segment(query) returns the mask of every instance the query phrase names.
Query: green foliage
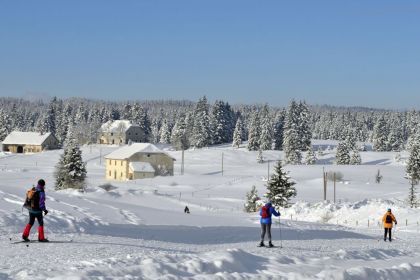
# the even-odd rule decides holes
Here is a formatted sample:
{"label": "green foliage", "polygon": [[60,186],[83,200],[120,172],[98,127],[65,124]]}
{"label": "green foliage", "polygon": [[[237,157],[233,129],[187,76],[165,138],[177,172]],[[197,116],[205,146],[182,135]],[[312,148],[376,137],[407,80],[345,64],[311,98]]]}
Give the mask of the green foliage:
{"label": "green foliage", "polygon": [[267,184],[267,192],[265,195],[272,203],[276,207],[289,207],[290,203],[289,202],[291,198],[296,196],[297,192],[294,186],[296,184],[291,179],[286,172],[283,171],[282,166],[280,161],[278,161],[274,169],[274,173],[271,177]]}
{"label": "green foliage", "polygon": [[255,185],[253,185],[251,191],[246,194],[246,202],[244,206],[244,210],[249,213],[258,211],[258,207],[257,202],[259,200],[258,193],[256,189]]}
{"label": "green foliage", "polygon": [[85,184],[85,180],[87,172],[86,169],[86,165],[82,159],[82,153],[78,145],[76,144],[74,139],[70,137],[65,146],[64,152],[61,156],[55,170],[55,176],[56,180],[55,189],[58,190],[70,188],[84,190]]}

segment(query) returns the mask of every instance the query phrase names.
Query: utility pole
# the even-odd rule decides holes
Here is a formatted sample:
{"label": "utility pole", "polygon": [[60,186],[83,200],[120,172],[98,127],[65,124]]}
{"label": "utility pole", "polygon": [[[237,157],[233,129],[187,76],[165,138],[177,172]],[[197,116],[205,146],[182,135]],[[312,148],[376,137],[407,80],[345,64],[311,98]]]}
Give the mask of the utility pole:
{"label": "utility pole", "polygon": [[336,202],[336,172],[335,171],[333,176],[334,178],[334,205]]}
{"label": "utility pole", "polygon": [[327,172],[325,172],[325,168],[323,166],[323,175],[324,191],[324,201],[326,201],[327,185]]}
{"label": "utility pole", "polygon": [[222,151],[222,177],[224,174],[224,154]]}
{"label": "utility pole", "polygon": [[182,155],[181,170],[181,175],[184,175],[184,149],[182,149]]}

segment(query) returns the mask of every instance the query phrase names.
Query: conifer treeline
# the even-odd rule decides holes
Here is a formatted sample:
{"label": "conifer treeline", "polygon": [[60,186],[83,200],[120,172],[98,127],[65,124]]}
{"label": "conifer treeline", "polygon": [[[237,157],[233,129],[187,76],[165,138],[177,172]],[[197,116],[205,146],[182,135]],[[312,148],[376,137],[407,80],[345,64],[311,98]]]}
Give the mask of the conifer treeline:
{"label": "conifer treeline", "polygon": [[110,120],[128,119],[144,128],[146,141],[154,143],[172,143],[177,149],[193,147],[199,148],[215,144],[232,143],[237,148],[242,141],[248,141],[248,150],[266,150],[270,149],[285,150],[286,162],[301,162],[301,151],[309,151],[311,139],[328,139],[355,142],[372,142],[376,151],[399,151],[409,146],[411,141],[419,133],[420,115],[419,111],[397,111],[362,108],[350,108],[326,106],[309,106],[304,103],[292,100],[287,108],[273,107],[267,105],[232,105],[220,100],[210,104],[206,97],[201,97],[196,103],[184,100],[123,102],[110,102],[77,98],[61,99],[54,97],[48,102],[26,100],[13,98],[0,98],[0,142],[13,130],[28,131],[53,132],[61,143],[65,142],[68,131],[71,131],[80,144],[96,142],[98,130],[103,123]]}

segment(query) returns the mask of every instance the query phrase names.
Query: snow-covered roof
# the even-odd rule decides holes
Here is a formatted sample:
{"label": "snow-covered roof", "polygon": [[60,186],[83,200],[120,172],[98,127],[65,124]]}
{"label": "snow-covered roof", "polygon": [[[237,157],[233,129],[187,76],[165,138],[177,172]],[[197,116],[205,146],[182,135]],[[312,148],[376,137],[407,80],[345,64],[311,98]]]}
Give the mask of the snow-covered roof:
{"label": "snow-covered roof", "polygon": [[104,132],[114,132],[127,131],[133,124],[128,120],[116,120],[112,121],[109,121],[107,122],[102,125],[100,130]]}
{"label": "snow-covered roof", "polygon": [[105,156],[106,159],[127,159],[134,155],[135,154],[139,153],[156,154],[164,154],[174,159],[174,158],[169,155],[155,146],[155,145],[148,143],[132,143],[134,144],[124,146]]}
{"label": "snow-covered roof", "polygon": [[29,132],[13,131],[5,138],[2,144],[11,145],[15,144],[20,145],[42,145],[45,141],[51,134],[50,132],[42,134],[38,132]]}
{"label": "snow-covered roof", "polygon": [[135,172],[153,173],[155,172],[155,170],[150,163],[146,162],[130,162],[129,166],[132,171]]}

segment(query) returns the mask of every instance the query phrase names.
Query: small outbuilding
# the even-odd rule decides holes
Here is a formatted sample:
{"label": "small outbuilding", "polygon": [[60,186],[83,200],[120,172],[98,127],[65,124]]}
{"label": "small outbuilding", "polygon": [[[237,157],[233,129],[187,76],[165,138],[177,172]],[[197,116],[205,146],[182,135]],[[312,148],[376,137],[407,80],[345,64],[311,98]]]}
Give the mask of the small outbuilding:
{"label": "small outbuilding", "polygon": [[154,145],[149,143],[132,143],[134,144],[124,146],[105,156],[106,166],[106,179],[111,180],[131,180],[136,179],[151,178],[159,175],[164,176],[168,175],[172,176],[174,171],[174,163],[175,159],[165,152],[161,150]]}
{"label": "small outbuilding", "polygon": [[6,137],[2,143],[2,149],[4,152],[21,153],[36,153],[41,152],[45,150],[50,150],[59,148],[58,141],[54,135],[49,132],[42,134],[38,132],[29,132],[13,131]]}

